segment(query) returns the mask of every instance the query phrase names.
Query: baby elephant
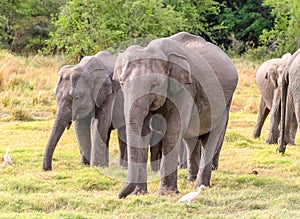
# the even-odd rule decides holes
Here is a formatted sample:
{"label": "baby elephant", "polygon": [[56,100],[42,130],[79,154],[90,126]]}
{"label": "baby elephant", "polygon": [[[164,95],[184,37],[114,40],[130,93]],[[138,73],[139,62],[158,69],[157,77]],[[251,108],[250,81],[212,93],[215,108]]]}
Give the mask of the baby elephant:
{"label": "baby elephant", "polygon": [[[116,58],[110,52],[102,51],[93,56],[86,56],[77,65],[67,65],[62,67],[58,73],[58,82],[55,91],[55,95],[57,102],[57,110],[56,117],[51,134],[45,149],[43,163],[43,170],[52,170],[52,158],[56,146],[65,129],[69,127],[73,120],[81,155],[81,163],[93,166],[108,166],[108,144],[111,128],[119,128],[118,133],[125,132],[124,123],[117,124],[118,127],[112,125],[112,115],[111,111],[115,108],[120,109],[123,105],[118,103],[123,102],[121,95],[117,96],[120,87],[118,83],[114,83],[112,79],[112,75]],[[123,164],[121,157],[126,158],[126,143],[119,138],[120,146],[120,164],[127,166],[127,161]],[[113,118],[117,121],[124,121],[123,116],[123,112],[118,115],[115,113]],[[91,124],[93,124],[93,138],[91,138]],[[115,110],[115,112],[122,112],[121,110]],[[121,99],[119,102],[117,99]]]}
{"label": "baby elephant", "polygon": [[[290,59],[292,55],[288,53],[279,58],[271,59],[265,62],[261,65],[257,71],[256,78],[256,83],[261,95],[261,97],[258,115],[257,122],[253,134],[254,138],[260,137],[262,127],[270,111],[271,111],[271,119],[270,130],[268,138],[266,141],[267,144],[277,144],[279,137],[279,130],[281,111],[281,84],[283,73],[286,67],[286,65]],[[289,144],[294,145],[295,138],[297,127],[295,122],[294,122],[289,132],[290,132]]]}

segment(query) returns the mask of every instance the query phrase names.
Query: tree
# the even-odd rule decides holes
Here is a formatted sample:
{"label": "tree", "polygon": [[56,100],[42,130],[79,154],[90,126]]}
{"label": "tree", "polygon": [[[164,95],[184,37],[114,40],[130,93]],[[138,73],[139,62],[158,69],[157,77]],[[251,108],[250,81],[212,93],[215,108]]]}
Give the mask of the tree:
{"label": "tree", "polygon": [[206,40],[215,42],[212,32],[212,29],[210,25],[210,19],[218,15],[220,11],[220,5],[217,1],[211,0],[163,0],[164,4],[173,7],[175,11],[181,14],[186,21],[184,28],[185,31],[204,37]]}
{"label": "tree", "polygon": [[16,0],[13,1],[9,0],[1,0],[0,5],[0,48],[8,49],[14,52],[21,53],[35,52],[40,49],[44,46],[44,39],[48,37],[50,20],[51,18],[51,13],[56,13],[59,7],[59,5],[63,4],[66,0]]}
{"label": "tree", "polygon": [[70,0],[66,6],[62,8],[58,17],[52,21],[56,29],[50,33],[51,38],[47,42],[46,53],[52,53],[61,52],[69,55],[73,57],[92,54],[110,47],[123,41],[144,37],[158,37],[167,36],[179,31],[183,28],[185,24],[184,20],[179,13],[175,11],[169,6],[163,6],[163,2],[159,0],[135,1],[137,0],[117,0],[113,1],[107,0]]}
{"label": "tree", "polygon": [[247,44],[253,47],[257,47],[259,43],[259,37],[264,30],[272,27],[273,23],[273,19],[270,13],[270,8],[266,6],[263,6],[261,0],[245,0],[241,1],[218,1],[222,5],[220,14],[213,19],[212,19],[214,34],[213,36],[216,40],[218,44],[222,45],[226,48],[229,48],[232,44],[234,39],[235,40],[243,42],[242,50],[239,52],[242,52]]}
{"label": "tree", "polygon": [[293,53],[296,48],[296,43],[298,38],[300,34],[300,0],[287,0],[283,1],[269,0],[264,0],[263,4],[272,8],[271,13],[275,18],[274,23],[274,27],[269,30],[265,30],[260,37],[260,41],[262,44],[264,46],[273,48],[274,52],[278,57],[288,52]]}

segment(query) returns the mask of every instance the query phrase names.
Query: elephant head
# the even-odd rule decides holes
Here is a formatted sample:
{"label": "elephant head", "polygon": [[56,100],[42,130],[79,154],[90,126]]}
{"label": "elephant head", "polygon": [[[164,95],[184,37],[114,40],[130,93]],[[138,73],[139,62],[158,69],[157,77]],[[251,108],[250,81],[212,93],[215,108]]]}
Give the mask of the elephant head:
{"label": "elephant head", "polygon": [[[54,91],[57,103],[56,117],[53,128],[45,149],[43,163],[43,170],[52,170],[52,159],[55,148],[65,129],[71,125],[72,117],[72,107],[73,97],[71,94],[71,78],[73,73],[76,66],[72,65],[66,65],[61,68],[58,73],[58,81]],[[89,163],[88,158],[83,158],[84,162]],[[90,142],[84,142],[89,145],[90,145]]]}
{"label": "elephant head", "polygon": [[265,77],[266,79],[270,79],[271,83],[272,82],[274,89],[278,88],[279,85],[281,85],[282,77],[283,74],[287,63],[292,56],[290,53],[286,53],[279,59],[275,59],[269,60],[267,69]]}
{"label": "elephant head", "polygon": [[71,89],[70,93],[73,98],[72,109],[72,120],[76,121],[84,118],[94,110],[95,106],[100,107],[107,98],[109,96],[113,93],[112,78],[113,69],[115,60],[114,56],[108,52],[100,52],[94,56],[90,56],[84,57],[78,65],[74,69],[74,73],[71,77]]}
{"label": "elephant head", "polygon": [[94,114],[95,105],[100,105],[103,101],[103,96],[108,95],[112,92],[111,81],[107,74],[112,73],[115,59],[109,52],[101,52],[93,56],[84,57],[78,65],[68,65],[61,68],[58,73],[59,78],[55,90],[55,95],[57,103],[57,112],[53,128],[44,153],[43,166],[44,170],[52,170],[52,159],[55,148],[66,127],[71,123],[72,119],[74,122],[75,130],[81,153],[82,163],[90,165],[91,141],[91,133],[90,128],[91,124],[91,120]]}

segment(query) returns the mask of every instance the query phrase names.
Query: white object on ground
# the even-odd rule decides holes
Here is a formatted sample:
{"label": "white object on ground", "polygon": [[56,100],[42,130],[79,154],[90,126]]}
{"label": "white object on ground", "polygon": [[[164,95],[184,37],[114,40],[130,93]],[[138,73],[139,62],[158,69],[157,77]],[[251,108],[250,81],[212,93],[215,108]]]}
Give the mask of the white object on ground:
{"label": "white object on ground", "polygon": [[192,200],[200,194],[200,193],[205,187],[204,185],[200,185],[200,187],[199,187],[197,192],[191,192],[187,194],[186,194],[181,198],[178,200],[178,203],[182,202],[186,202],[186,205],[189,205]]}
{"label": "white object on ground", "polygon": [[6,154],[4,156],[4,162],[10,165],[12,165],[12,161],[8,153],[9,152],[9,148],[6,148]]}

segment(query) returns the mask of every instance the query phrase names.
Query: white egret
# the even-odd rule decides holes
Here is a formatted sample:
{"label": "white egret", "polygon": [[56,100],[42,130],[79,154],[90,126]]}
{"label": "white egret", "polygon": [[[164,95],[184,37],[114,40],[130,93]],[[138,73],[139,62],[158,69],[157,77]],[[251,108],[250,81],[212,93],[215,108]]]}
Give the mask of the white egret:
{"label": "white egret", "polygon": [[4,156],[4,162],[10,165],[12,165],[12,161],[8,153],[9,152],[9,148],[10,147],[6,148],[6,154]]}
{"label": "white egret", "polygon": [[182,202],[186,202],[186,205],[189,205],[192,200],[200,194],[200,193],[205,187],[206,186],[202,185],[198,188],[198,191],[196,192],[191,192],[187,194],[186,194],[181,198],[178,200],[178,203]]}

